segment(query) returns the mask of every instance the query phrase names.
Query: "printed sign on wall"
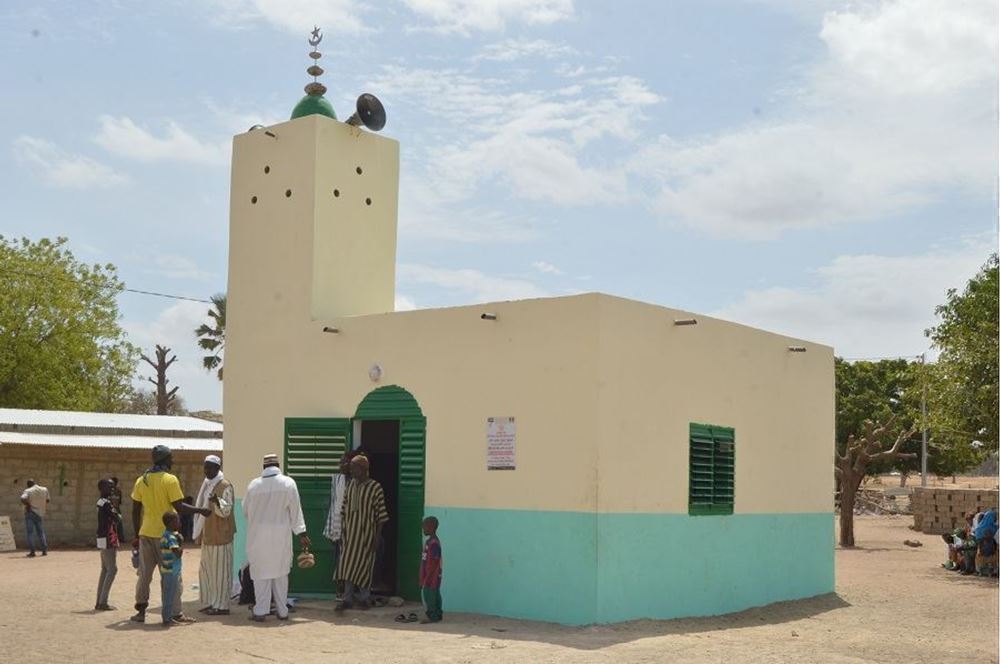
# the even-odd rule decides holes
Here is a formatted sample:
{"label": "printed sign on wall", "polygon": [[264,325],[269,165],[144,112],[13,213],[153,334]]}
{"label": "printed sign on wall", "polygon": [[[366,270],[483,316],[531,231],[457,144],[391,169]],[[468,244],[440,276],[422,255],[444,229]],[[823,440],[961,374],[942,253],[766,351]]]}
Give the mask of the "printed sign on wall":
{"label": "printed sign on wall", "polygon": [[487,421],[487,470],[515,470],[516,426],[514,417],[489,417]]}
{"label": "printed sign on wall", "polygon": [[0,516],[0,551],[12,551],[16,550],[16,546],[9,516]]}

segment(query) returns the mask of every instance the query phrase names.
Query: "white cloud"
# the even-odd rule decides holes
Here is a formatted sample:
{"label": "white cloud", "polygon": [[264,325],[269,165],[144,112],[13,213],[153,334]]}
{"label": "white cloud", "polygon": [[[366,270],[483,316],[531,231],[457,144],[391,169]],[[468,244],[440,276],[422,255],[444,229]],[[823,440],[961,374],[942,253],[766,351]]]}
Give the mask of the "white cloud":
{"label": "white cloud", "polygon": [[559,275],[563,275],[564,272],[550,263],[543,261],[537,261],[532,263],[532,267],[538,271],[545,274]]}
{"label": "white cloud", "polygon": [[13,142],[13,149],[16,159],[39,172],[50,185],[62,188],[79,189],[108,188],[129,182],[127,177],[112,168],[88,157],[63,151],[49,141],[29,136],[20,136]]}
{"label": "white cloud", "polygon": [[[481,186],[495,183],[507,188],[517,197],[566,205],[621,202],[627,195],[626,176],[622,161],[586,149],[597,140],[608,137],[619,139],[621,147],[636,138],[644,109],[660,100],[641,80],[628,76],[610,76],[580,80],[578,85],[552,93],[547,90],[521,91],[502,79],[478,77],[451,70],[409,69],[389,66],[370,86],[422,109],[436,117],[448,117],[455,107],[465,109],[466,123],[462,132],[449,133],[424,152],[418,179],[442,201],[462,201],[473,197]],[[621,108],[628,107],[632,116],[628,123],[621,120]]]}
{"label": "white cloud", "polygon": [[177,161],[213,165],[224,165],[229,163],[230,146],[229,141],[214,143],[199,140],[174,121],[168,122],[163,135],[159,137],[149,130],[137,125],[128,117],[101,116],[100,120],[101,128],[94,140],[99,145],[110,152],[121,156],[145,162],[164,161]]}
{"label": "white cloud", "polygon": [[365,30],[361,15],[366,11],[365,3],[354,0],[210,0],[210,6],[214,10],[216,23],[233,28],[240,28],[252,22],[263,21],[293,33],[306,37],[311,26],[318,25],[327,33],[356,34]]}
{"label": "white cloud", "polygon": [[938,0],[907,0],[827,13],[820,36],[829,49],[832,62],[878,89],[895,93],[921,93],[940,94],[997,78],[997,4],[978,0],[952,0],[944,4]]}
{"label": "white cloud", "polygon": [[397,293],[395,297],[395,311],[411,311],[418,308],[416,303],[412,298]]}
{"label": "white cloud", "polygon": [[[167,376],[170,381],[170,387],[177,386],[181,396],[190,410],[209,409],[219,411],[222,407],[222,384],[213,372],[207,372],[202,367],[202,358],[206,352],[197,347],[194,330],[208,319],[207,313],[211,305],[206,303],[181,301],[164,308],[155,319],[148,322],[126,321],[122,324],[131,341],[140,347],[144,353],[151,357],[156,344],[168,346],[179,359],[168,369]],[[145,362],[141,362],[139,368],[141,376],[152,376],[152,370]],[[148,389],[152,386],[147,382],[136,383]]]}
{"label": "white cloud", "polygon": [[820,36],[827,47],[827,58],[812,70],[796,98],[788,121],[767,125],[753,125],[687,140],[661,136],[631,162],[630,171],[656,185],[652,207],[667,219],[713,232],[750,237],[772,237],[789,228],[823,226],[876,219],[917,207],[956,187],[984,196],[994,189],[996,169],[997,8],[981,3],[903,0],[826,14]]}
{"label": "white cloud", "polygon": [[528,25],[545,25],[572,18],[574,11],[573,0],[403,0],[404,4],[411,10],[422,17],[431,20],[434,31],[467,34],[473,31],[499,31],[504,29],[508,23],[522,23]]}
{"label": "white cloud", "polygon": [[186,257],[172,254],[161,254],[151,257],[144,257],[142,262],[148,266],[144,271],[150,274],[156,274],[173,279],[183,279],[201,281],[206,281],[214,277],[213,273],[203,270],[192,260]]}
{"label": "white cloud", "polygon": [[540,39],[531,40],[525,39],[507,39],[503,41],[486,45],[480,54],[476,56],[473,60],[482,60],[504,62],[509,62],[529,57],[549,59],[578,53],[575,49],[565,44],[559,44]]}
{"label": "white cloud", "polygon": [[546,297],[548,293],[529,281],[492,276],[474,269],[448,269],[416,264],[401,264],[398,269],[398,278],[401,283],[408,285],[412,284],[431,285],[462,297],[462,302],[468,304]]}
{"label": "white cloud", "polygon": [[813,273],[819,284],[811,287],[781,286],[746,291],[740,300],[713,312],[714,316],[833,346],[838,355],[852,358],[915,355],[927,349],[929,344],[922,332],[935,323],[934,307],[944,302],[948,288],[962,288],[996,247],[992,238],[970,241],[957,248],[933,250],[923,254],[899,256],[871,255],[844,255]]}

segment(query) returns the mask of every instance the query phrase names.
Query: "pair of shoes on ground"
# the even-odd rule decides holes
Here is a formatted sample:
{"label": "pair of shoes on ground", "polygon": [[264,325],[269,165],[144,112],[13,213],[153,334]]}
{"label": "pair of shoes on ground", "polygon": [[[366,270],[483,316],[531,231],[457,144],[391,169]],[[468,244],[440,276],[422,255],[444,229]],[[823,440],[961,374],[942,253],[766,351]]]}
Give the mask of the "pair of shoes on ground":
{"label": "pair of shoes on ground", "polygon": [[[248,618],[250,621],[262,623],[266,621],[266,616],[260,616],[256,615],[251,612]],[[276,620],[283,621],[287,621],[291,618],[287,614],[283,616],[278,615]]]}
{"label": "pair of shoes on ground", "polygon": [[[25,557],[30,558],[36,557],[36,553],[32,551],[28,553]],[[47,556],[47,553],[48,552],[44,551],[39,555],[43,556]]]}
{"label": "pair of shoes on ground", "polygon": [[162,622],[163,627],[179,626],[192,624],[196,622],[196,619],[186,616],[183,614],[174,615],[170,620]]}
{"label": "pair of shoes on ground", "polygon": [[430,624],[439,621],[432,620],[425,615],[424,618],[418,618],[416,613],[412,612],[408,614],[399,613],[395,618],[395,622],[402,623],[414,623],[418,622],[421,624]]}
{"label": "pair of shoes on ground", "polygon": [[369,610],[372,605],[368,602],[362,602],[354,603],[341,601],[336,603],[334,610],[336,613],[340,613],[347,609],[354,609],[364,611]]}

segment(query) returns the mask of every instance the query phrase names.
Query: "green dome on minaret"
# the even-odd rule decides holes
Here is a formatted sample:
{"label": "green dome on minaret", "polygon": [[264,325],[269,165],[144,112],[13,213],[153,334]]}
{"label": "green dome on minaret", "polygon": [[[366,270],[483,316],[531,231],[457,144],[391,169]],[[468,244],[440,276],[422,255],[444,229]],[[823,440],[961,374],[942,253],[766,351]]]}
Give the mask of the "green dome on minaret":
{"label": "green dome on minaret", "polygon": [[327,90],[325,86],[317,80],[325,71],[316,63],[323,55],[316,50],[323,37],[318,27],[314,27],[308,42],[313,49],[309,54],[315,63],[306,70],[315,79],[305,86],[306,95],[295,106],[291,114],[291,119],[317,114],[337,119],[335,112],[329,101],[323,96]]}

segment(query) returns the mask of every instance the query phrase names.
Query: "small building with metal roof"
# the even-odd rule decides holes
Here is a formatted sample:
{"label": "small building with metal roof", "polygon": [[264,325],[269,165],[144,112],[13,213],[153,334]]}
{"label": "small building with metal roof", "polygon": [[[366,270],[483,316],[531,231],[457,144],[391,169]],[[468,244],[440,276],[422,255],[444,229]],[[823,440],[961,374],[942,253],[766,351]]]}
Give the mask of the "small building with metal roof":
{"label": "small building with metal roof", "polygon": [[0,515],[10,515],[16,541],[23,545],[25,536],[23,510],[19,498],[27,480],[32,479],[49,489],[51,498],[45,521],[46,536],[51,546],[93,546],[96,528],[95,503],[98,496],[97,480],[114,475],[119,478],[124,499],[126,537],[132,537],[130,521],[131,503],[129,497],[134,480],[150,465],[150,451],[155,445],[164,444],[174,450],[174,470],[186,494],[194,495],[201,483],[203,458],[209,454],[223,455],[223,424],[188,416],[166,416],[0,408],[0,487]]}

